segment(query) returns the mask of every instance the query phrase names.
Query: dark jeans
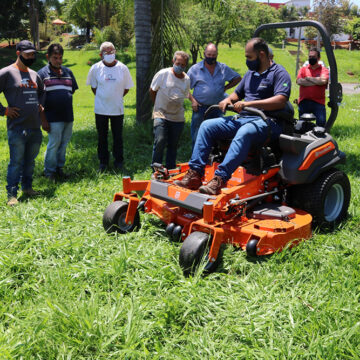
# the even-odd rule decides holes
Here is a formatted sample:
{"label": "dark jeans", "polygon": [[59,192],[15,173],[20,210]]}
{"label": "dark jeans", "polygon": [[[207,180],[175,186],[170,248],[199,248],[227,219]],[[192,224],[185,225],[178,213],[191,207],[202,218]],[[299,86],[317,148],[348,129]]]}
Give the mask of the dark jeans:
{"label": "dark jeans", "polygon": [[21,180],[23,190],[27,190],[32,188],[33,175],[35,163],[35,159],[38,154],[42,140],[42,133],[40,129],[12,130],[8,129],[8,140],[10,156],[10,161],[8,165],[7,178],[7,185],[6,187],[8,195],[17,197],[18,185]]}
{"label": "dark jeans", "polygon": [[166,164],[166,169],[174,169],[176,165],[177,146],[184,126],[184,122],[175,122],[160,118],[154,118],[154,141],[152,159],[152,163],[157,163],[162,164],[163,154],[166,145],[167,145]]}
{"label": "dark jeans", "polygon": [[[204,120],[204,115],[206,111],[209,107],[211,105],[200,105],[197,112],[192,111],[194,112],[192,114],[191,127],[192,149],[194,148],[195,143],[198,132],[201,124]],[[212,109],[207,116],[207,119],[222,117],[223,113],[218,109]]]}
{"label": "dark jeans", "polygon": [[269,134],[268,126],[271,125],[271,140],[277,139],[282,131],[282,127],[274,121],[269,121],[269,124],[257,116],[248,116],[234,117],[230,116],[228,117],[211,119],[202,123],[199,130],[195,145],[189,165],[191,169],[195,170],[203,176],[205,167],[212,148],[215,144],[216,140],[229,139],[233,138],[230,146],[223,161],[215,172],[215,175],[222,177],[225,181],[229,180],[236,169],[246,159],[252,145],[256,145],[260,147],[263,146]]}
{"label": "dark jeans", "polygon": [[325,125],[326,121],[326,110],[325,105],[316,102],[308,99],[303,99],[299,104],[299,118],[302,114],[307,113],[312,113],[315,115],[316,119],[316,124],[323,127]]}
{"label": "dark jeans", "polygon": [[113,139],[113,146],[112,150],[115,162],[119,163],[123,163],[123,142],[122,137],[123,123],[124,115],[115,116],[107,115],[103,115],[95,114],[96,120],[96,126],[98,134],[98,157],[101,164],[107,165],[109,161],[108,140],[109,118],[110,120]]}

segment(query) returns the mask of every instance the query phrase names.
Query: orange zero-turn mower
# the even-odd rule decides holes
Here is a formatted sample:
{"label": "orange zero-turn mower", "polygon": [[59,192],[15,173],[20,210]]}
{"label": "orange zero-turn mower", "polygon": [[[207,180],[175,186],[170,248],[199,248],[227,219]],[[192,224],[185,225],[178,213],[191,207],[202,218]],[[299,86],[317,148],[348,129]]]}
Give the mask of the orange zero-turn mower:
{"label": "orange zero-turn mower", "polygon": [[[123,190],[115,194],[112,202],[105,211],[103,217],[103,226],[107,232],[127,233],[136,230],[140,225],[139,210],[159,217],[166,225],[166,231],[173,241],[183,241],[179,257],[179,261],[185,275],[193,274],[205,257],[205,270],[210,272],[215,270],[220,258],[220,248],[222,244],[231,244],[245,250],[249,256],[267,255],[295,245],[302,240],[309,239],[312,233],[312,226],[327,227],[334,225],[346,217],[350,199],[350,183],[345,173],[335,168],[336,164],[345,163],[345,154],[338,149],[338,145],[329,133],[337,113],[338,102],[330,104],[331,114],[324,128],[315,126],[313,114],[304,114],[300,120],[294,120],[292,107],[289,102],[285,110],[271,115],[275,118],[284,121],[285,133],[281,134],[277,144],[268,144],[260,149],[254,149],[245,162],[236,170],[219,195],[211,196],[177,186],[174,181],[182,178],[189,168],[188,163],[178,164],[176,169],[168,170],[159,164],[153,164],[154,172],[152,180],[142,181],[133,181],[128,177],[123,177]],[[334,57],[328,36],[322,24],[312,21],[281,23],[281,27],[298,26],[315,26],[322,34],[331,68],[330,101],[332,96],[341,101],[341,85],[337,83],[337,71]],[[210,181],[226,152],[226,145],[223,141],[214,148],[205,169],[203,183]],[[246,111],[259,115],[265,120],[270,117],[259,110],[245,107]],[[261,25],[264,29],[279,27],[279,24]],[[142,197],[138,196],[137,192],[143,192]]]}

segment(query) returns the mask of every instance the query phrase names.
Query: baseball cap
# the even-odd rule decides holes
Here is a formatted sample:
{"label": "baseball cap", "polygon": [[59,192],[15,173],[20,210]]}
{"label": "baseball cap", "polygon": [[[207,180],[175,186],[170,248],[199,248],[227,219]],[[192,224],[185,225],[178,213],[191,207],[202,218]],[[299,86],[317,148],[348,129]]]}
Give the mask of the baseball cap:
{"label": "baseball cap", "polygon": [[36,49],[32,42],[31,42],[27,40],[23,40],[16,44],[16,50],[22,52],[28,53],[32,52],[36,52]]}

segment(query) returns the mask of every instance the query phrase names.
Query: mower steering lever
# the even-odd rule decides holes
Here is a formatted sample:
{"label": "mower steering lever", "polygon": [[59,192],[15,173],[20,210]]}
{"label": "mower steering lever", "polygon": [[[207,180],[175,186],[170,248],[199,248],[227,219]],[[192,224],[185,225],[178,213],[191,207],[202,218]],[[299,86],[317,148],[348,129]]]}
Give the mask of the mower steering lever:
{"label": "mower steering lever", "polygon": [[[244,111],[260,116],[262,119],[266,121],[267,117],[264,113],[264,112],[259,109],[251,107],[244,107],[243,110]],[[206,119],[207,116],[212,110],[221,108],[217,104],[216,105],[212,105],[205,111],[204,115],[204,119]],[[226,110],[233,111],[234,111],[234,105],[227,105]]]}

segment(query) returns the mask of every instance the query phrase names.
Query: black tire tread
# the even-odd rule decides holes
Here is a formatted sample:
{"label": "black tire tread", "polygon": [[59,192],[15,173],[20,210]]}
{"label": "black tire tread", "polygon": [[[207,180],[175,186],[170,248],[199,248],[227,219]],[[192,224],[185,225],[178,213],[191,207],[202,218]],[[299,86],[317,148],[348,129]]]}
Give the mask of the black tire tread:
{"label": "black tire tread", "polygon": [[[179,263],[183,270],[185,276],[193,275],[200,264],[205,252],[211,245],[211,238],[209,238],[209,234],[197,231],[190,234],[184,241],[179,254]],[[214,272],[220,260],[221,256],[219,252],[217,259],[212,263],[208,263],[206,267],[206,273]]]}
{"label": "black tire tread", "polygon": [[[323,173],[311,184],[301,185],[295,186],[290,189],[290,204],[308,212],[313,216],[313,224],[321,228],[330,226],[340,222],[346,218],[348,208],[350,201],[351,191],[349,179],[345,173],[339,170],[333,168]],[[329,223],[324,216],[324,210],[323,208],[326,190],[336,183],[341,183],[344,191],[344,202],[342,210],[336,220]]]}
{"label": "black tire tread", "polygon": [[130,228],[126,231],[123,230],[117,225],[120,215],[125,212],[126,213],[128,207],[128,203],[123,201],[114,201],[106,208],[103,217],[103,226],[106,232],[109,233],[117,232],[123,234],[129,232],[131,232],[140,227],[140,219],[138,210],[135,215],[134,222]]}

